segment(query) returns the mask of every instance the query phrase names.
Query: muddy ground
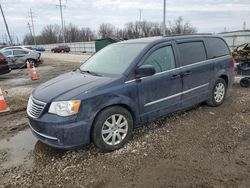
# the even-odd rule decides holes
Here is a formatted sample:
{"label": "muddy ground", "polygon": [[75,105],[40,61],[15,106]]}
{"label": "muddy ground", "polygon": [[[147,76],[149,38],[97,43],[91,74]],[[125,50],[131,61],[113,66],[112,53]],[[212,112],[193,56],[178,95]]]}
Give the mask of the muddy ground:
{"label": "muddy ground", "polygon": [[[206,187],[250,187],[250,88],[241,88],[238,83],[235,83],[224,104],[216,108],[211,108],[202,103],[186,111],[174,114],[135,131],[132,139],[123,149],[110,153],[102,153],[92,146],[88,148],[71,151],[56,150],[45,145],[35,139],[27,127],[24,101],[28,95],[23,94],[22,101],[15,98],[14,105],[11,92],[16,86],[9,87],[4,80],[8,102],[14,109],[10,114],[0,115],[0,162],[0,187]],[[46,76],[37,83],[26,84],[21,86],[27,89],[26,93],[30,93],[35,85],[68,70],[77,67],[80,63],[56,60],[45,58],[45,62],[39,69],[48,66],[54,67],[55,72],[44,68]]]}
{"label": "muddy ground", "polygon": [[26,114],[25,109],[26,111],[27,102],[30,95],[34,88],[40,84],[61,74],[75,69],[79,67],[82,62],[87,59],[91,55],[87,54],[83,55],[67,54],[61,54],[43,53],[42,56],[43,63],[36,69],[39,79],[33,82],[31,79],[32,70],[29,76],[26,69],[15,69],[9,74],[4,75],[0,75],[0,87],[4,92],[7,103],[12,113],[0,114],[0,120],[1,124],[0,129],[0,139],[7,137],[16,133],[26,127],[27,127]]}

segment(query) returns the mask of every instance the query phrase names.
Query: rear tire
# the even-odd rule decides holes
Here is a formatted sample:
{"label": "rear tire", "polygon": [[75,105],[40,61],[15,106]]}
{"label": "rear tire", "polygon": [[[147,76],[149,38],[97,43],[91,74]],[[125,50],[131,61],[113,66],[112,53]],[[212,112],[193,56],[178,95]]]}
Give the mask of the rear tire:
{"label": "rear tire", "polygon": [[226,97],[227,89],[227,85],[224,79],[220,78],[215,82],[213,89],[211,93],[210,99],[205,102],[210,106],[214,107],[219,106],[223,103]]}
{"label": "rear tire", "polygon": [[242,78],[240,81],[240,83],[241,87],[245,87],[246,88],[250,86],[250,79],[248,78]]}
{"label": "rear tire", "polygon": [[112,106],[114,107],[109,107],[100,112],[97,116],[94,122],[93,126],[92,135],[92,139],[96,147],[97,147],[104,152],[108,152],[119,149],[125,145],[131,137],[133,128],[133,119],[129,111],[124,108],[120,106]]}

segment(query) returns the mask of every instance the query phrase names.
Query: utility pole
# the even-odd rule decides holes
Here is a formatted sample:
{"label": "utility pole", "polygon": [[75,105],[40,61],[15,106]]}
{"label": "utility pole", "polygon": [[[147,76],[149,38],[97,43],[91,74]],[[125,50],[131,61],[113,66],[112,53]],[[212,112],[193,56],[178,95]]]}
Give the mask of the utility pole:
{"label": "utility pole", "polygon": [[246,30],[246,21],[244,21],[243,24],[243,30]]}
{"label": "utility pole", "polygon": [[30,23],[28,21],[27,26],[29,29],[31,37],[32,36],[33,38],[33,36]]}
{"label": "utility pole", "polygon": [[64,30],[64,26],[63,15],[62,10],[63,6],[64,8],[67,6],[63,5],[62,4],[62,0],[59,0],[59,5],[57,5],[55,6],[60,8],[61,22],[62,31],[63,43],[65,43],[65,38]]}
{"label": "utility pole", "polygon": [[33,37],[35,46],[37,46],[36,39],[35,31],[34,24],[34,18],[33,20],[34,16],[31,8],[30,9],[29,16],[31,20],[31,24],[33,32]]}
{"label": "utility pole", "polygon": [[139,9],[139,39],[141,36],[141,21],[142,9]]}
{"label": "utility pole", "polygon": [[9,29],[5,18],[3,10],[1,4],[0,5],[1,12],[4,20],[5,25],[8,35],[10,42],[11,45],[13,45],[11,36],[10,35]]}
{"label": "utility pole", "polygon": [[143,9],[139,9],[139,22],[141,22],[142,10]]}
{"label": "utility pole", "polygon": [[164,5],[163,10],[163,36],[166,36],[166,0],[164,0],[164,4],[163,7]]}

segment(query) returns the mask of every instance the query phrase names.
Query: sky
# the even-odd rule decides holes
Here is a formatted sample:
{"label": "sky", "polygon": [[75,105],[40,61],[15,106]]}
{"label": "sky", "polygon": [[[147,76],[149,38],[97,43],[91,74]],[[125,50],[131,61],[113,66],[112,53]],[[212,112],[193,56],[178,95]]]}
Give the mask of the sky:
{"label": "sky", "polygon": [[[63,13],[66,25],[72,23],[80,28],[83,27],[89,27],[97,32],[100,23],[110,23],[121,29],[126,22],[139,20],[139,9],[142,9],[142,20],[157,22],[162,22],[163,18],[163,0],[66,0],[62,0],[63,6],[64,4]],[[226,27],[226,31],[239,30],[243,29],[243,22],[246,21],[246,28],[250,30],[250,21],[249,17],[250,11],[250,0],[166,0],[167,4],[167,8],[166,21],[172,21],[181,16],[183,16],[184,20],[188,21],[202,33],[216,33],[223,32]],[[61,24],[60,15],[60,10],[56,6],[60,0],[0,0],[9,28],[11,35],[15,35],[15,39],[17,36],[22,43],[23,36],[30,31],[27,26],[27,24],[30,20],[28,14],[31,8],[35,16],[35,33],[38,35],[44,26],[50,24]],[[0,14],[0,43],[3,39],[3,37],[6,33],[4,22],[2,17]]]}

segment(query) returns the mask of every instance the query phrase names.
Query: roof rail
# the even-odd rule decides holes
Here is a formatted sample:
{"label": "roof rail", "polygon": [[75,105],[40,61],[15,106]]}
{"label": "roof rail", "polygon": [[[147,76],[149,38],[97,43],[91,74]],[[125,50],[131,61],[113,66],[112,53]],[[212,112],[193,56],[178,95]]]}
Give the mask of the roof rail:
{"label": "roof rail", "polygon": [[177,36],[191,36],[204,35],[213,35],[213,33],[196,33],[192,34],[169,34],[164,37]]}

